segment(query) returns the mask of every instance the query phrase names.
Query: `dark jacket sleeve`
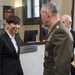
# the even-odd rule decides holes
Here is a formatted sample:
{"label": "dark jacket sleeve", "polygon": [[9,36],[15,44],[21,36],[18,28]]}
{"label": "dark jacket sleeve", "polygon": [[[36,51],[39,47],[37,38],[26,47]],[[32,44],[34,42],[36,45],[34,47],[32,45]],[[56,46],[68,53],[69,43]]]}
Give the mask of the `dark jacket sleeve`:
{"label": "dark jacket sleeve", "polygon": [[75,47],[75,32],[72,28],[70,31],[71,31],[73,38],[74,42],[73,47]]}
{"label": "dark jacket sleeve", "polygon": [[2,66],[2,58],[3,54],[2,56],[3,52],[3,46],[4,48],[3,43],[3,42],[1,38],[0,39],[0,75],[2,75],[1,72],[2,74],[1,70]]}

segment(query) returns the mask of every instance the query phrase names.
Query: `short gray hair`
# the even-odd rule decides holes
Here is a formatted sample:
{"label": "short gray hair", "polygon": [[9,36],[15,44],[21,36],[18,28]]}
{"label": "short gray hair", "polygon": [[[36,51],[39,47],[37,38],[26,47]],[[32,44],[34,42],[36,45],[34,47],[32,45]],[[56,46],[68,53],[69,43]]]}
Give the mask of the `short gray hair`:
{"label": "short gray hair", "polygon": [[45,9],[50,11],[54,14],[58,14],[59,13],[59,9],[57,5],[55,3],[49,2],[44,4],[41,6]]}

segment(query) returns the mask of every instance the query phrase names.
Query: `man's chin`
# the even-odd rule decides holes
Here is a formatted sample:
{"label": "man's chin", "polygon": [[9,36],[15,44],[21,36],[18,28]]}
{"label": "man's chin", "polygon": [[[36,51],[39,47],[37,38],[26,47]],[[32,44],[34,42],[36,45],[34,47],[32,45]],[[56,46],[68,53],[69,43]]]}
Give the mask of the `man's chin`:
{"label": "man's chin", "polygon": [[17,33],[19,32],[15,32],[15,34]]}
{"label": "man's chin", "polygon": [[46,27],[48,27],[48,25],[46,24],[43,25]]}

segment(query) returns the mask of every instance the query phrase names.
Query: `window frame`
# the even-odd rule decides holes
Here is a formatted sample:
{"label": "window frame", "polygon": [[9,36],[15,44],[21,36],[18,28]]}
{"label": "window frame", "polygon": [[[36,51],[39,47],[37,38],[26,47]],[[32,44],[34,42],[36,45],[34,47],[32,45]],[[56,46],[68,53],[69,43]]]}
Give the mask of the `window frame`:
{"label": "window frame", "polygon": [[[23,25],[35,25],[40,24],[40,8],[39,10],[39,17],[34,17],[33,13],[34,15],[34,10],[33,6],[34,0],[31,0],[31,18],[27,18],[27,5],[26,6],[27,3],[27,0],[23,0],[23,4],[24,5],[22,9],[23,14],[22,12],[23,15],[22,18],[23,16]],[[40,4],[40,0],[39,0],[39,4]],[[26,3],[25,5],[24,3]],[[38,6],[40,7],[40,5]]]}

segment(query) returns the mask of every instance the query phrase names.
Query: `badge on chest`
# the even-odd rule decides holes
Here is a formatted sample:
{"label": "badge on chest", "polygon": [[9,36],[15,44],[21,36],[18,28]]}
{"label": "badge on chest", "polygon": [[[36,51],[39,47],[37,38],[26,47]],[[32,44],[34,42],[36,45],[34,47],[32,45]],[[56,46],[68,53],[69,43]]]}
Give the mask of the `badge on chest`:
{"label": "badge on chest", "polygon": [[49,55],[47,51],[45,51],[45,56],[48,57]]}

